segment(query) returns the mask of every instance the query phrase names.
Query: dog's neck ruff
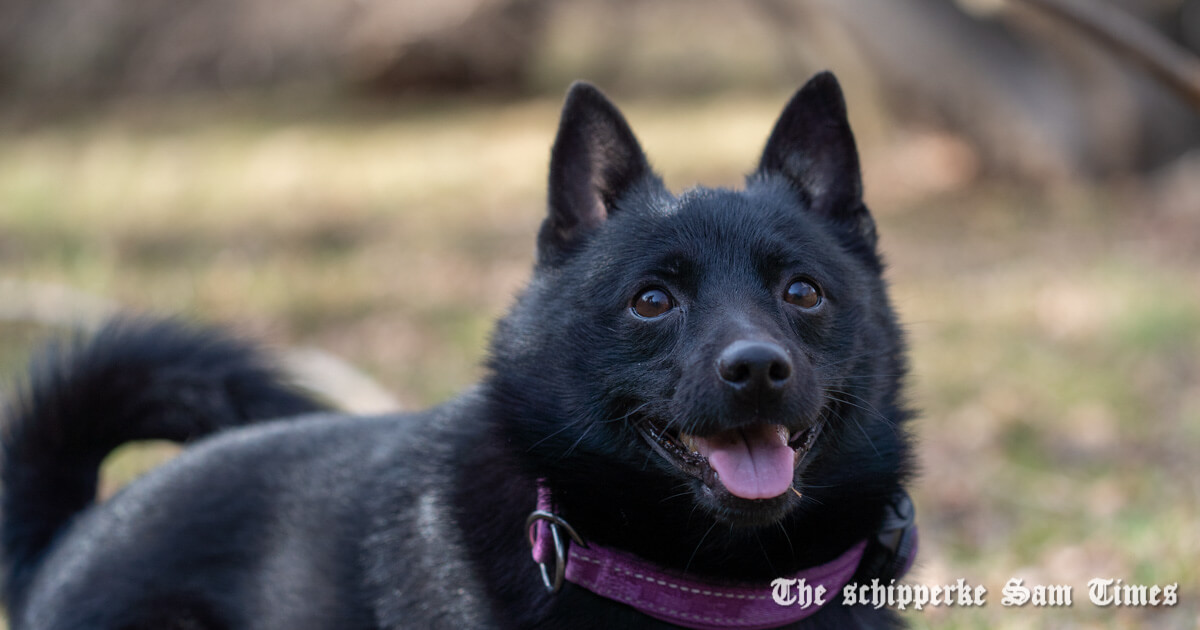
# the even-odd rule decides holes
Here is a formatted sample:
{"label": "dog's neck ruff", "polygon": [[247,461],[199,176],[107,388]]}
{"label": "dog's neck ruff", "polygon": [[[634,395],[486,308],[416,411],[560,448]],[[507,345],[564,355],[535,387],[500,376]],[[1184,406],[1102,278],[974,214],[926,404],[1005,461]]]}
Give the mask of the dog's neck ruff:
{"label": "dog's neck ruff", "polygon": [[[601,596],[628,605],[649,616],[685,627],[702,630],[736,629],[753,630],[773,628],[802,620],[821,610],[821,605],[780,605],[773,596],[773,584],[731,584],[687,578],[627,552],[585,543],[568,524],[554,513],[549,488],[539,482],[537,511],[531,514],[527,522],[534,561],[540,565],[547,588],[557,592],[564,579]],[[787,578],[801,581],[814,591],[822,585],[825,589],[824,602],[840,601],[841,591],[850,580],[863,560],[869,541],[864,539],[829,563],[807,569]],[[560,535],[560,529],[567,533],[567,541]]]}

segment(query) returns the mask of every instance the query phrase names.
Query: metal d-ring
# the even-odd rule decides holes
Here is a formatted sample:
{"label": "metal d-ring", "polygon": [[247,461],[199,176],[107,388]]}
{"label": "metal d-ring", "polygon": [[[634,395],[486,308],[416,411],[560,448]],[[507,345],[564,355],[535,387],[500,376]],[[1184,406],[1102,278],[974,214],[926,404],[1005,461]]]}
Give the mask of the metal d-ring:
{"label": "metal d-ring", "polygon": [[553,579],[551,579],[545,562],[538,562],[539,569],[545,586],[550,593],[556,593],[561,589],[565,576],[566,552],[565,546],[559,533],[559,527],[563,528],[574,542],[586,548],[586,544],[578,534],[567,522],[557,515],[544,510],[537,510],[530,514],[526,522],[526,529],[529,533],[531,546],[535,546],[537,541],[536,534],[532,529],[540,519],[548,521],[555,552],[555,566]]}

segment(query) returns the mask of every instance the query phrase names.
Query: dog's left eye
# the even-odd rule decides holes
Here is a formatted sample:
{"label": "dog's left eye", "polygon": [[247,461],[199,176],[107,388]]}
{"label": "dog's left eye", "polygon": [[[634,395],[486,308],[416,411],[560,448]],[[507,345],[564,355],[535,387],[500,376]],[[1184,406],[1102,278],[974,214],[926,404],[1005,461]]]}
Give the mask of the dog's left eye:
{"label": "dog's left eye", "polygon": [[652,319],[663,315],[674,307],[674,302],[669,293],[659,288],[650,288],[643,291],[636,297],[631,306],[634,313],[643,318]]}
{"label": "dog's left eye", "polygon": [[812,310],[819,306],[823,301],[823,296],[819,287],[807,280],[799,279],[794,281],[787,287],[784,297],[785,301],[806,310]]}

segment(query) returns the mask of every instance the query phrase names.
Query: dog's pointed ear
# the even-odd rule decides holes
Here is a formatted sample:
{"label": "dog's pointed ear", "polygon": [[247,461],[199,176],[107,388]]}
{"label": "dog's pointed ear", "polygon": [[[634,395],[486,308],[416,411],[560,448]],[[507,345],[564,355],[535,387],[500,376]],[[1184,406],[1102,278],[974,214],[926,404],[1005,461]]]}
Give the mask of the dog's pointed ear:
{"label": "dog's pointed ear", "polygon": [[568,90],[551,156],[548,193],[549,210],[538,235],[539,262],[555,263],[572,251],[615,210],[619,200],[637,186],[650,182],[660,185],[631,129],[619,110],[596,88],[588,83],[577,82]]}
{"label": "dog's pointed ear", "polygon": [[811,79],[796,93],[785,107],[769,136],[756,175],[760,177],[783,176],[803,198],[810,210],[833,221],[874,248],[876,239],[874,225],[862,199],[862,185],[860,165],[854,137],[849,124],[844,96],[839,83],[832,73],[822,72]]}

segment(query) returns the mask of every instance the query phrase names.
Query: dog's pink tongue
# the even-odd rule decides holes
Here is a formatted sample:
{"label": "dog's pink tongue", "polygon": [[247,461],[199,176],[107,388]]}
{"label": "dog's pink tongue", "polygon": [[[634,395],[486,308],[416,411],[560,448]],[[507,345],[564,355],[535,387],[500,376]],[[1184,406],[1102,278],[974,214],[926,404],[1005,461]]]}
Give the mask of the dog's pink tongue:
{"label": "dog's pink tongue", "polygon": [[732,495],[747,499],[763,499],[776,497],[786,492],[793,482],[795,453],[787,444],[787,432],[776,426],[763,424],[725,432],[708,438],[694,437],[695,442],[701,455],[706,456],[710,465],[717,473],[721,482]]}

